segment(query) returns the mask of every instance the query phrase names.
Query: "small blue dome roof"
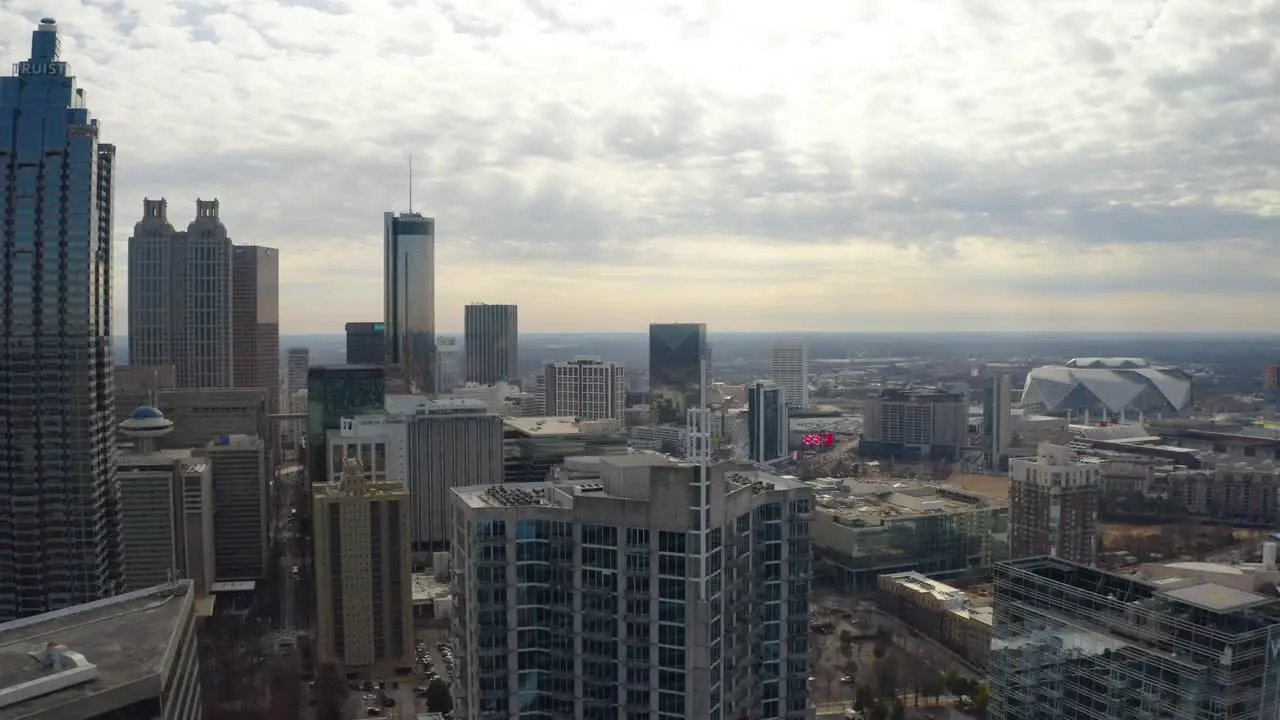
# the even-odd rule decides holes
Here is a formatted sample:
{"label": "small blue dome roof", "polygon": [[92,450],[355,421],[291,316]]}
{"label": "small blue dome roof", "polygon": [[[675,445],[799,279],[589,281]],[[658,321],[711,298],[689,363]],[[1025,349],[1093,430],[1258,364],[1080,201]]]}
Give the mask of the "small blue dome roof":
{"label": "small blue dome roof", "polygon": [[145,405],[137,408],[131,412],[129,418],[138,420],[149,419],[158,419],[164,417],[163,413],[154,406]]}

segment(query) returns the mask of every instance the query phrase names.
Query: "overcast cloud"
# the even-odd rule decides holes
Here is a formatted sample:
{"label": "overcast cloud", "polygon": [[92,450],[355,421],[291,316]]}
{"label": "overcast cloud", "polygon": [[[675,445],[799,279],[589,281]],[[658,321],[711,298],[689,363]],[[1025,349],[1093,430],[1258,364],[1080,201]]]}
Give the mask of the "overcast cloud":
{"label": "overcast cloud", "polygon": [[54,15],[63,33],[63,52],[118,155],[116,283],[124,289],[126,243],[145,197],[168,197],[174,224],[189,222],[196,198],[218,197],[234,241],[281,248],[283,331],[338,332],[345,321],[381,317],[381,212],[408,209],[407,156],[414,154],[414,207],[437,218],[438,323],[456,331],[464,302],[517,302],[523,331],[638,330],[651,321],[706,321],[716,330],[930,330],[935,329],[1280,330],[1280,241],[1280,0],[1076,0],[1070,3],[1017,0],[792,0],[784,4],[744,0],[0,0],[0,57],[24,60],[37,19]]}

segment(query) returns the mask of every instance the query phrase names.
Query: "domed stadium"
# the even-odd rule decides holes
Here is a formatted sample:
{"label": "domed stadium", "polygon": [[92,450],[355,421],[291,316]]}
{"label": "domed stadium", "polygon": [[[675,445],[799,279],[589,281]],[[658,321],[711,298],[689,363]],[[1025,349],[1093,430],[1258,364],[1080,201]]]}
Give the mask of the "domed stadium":
{"label": "domed stadium", "polygon": [[1087,411],[1095,414],[1176,415],[1186,410],[1192,403],[1192,379],[1185,371],[1172,367],[1153,367],[1146,360],[1137,358],[1075,358],[1061,366],[1046,366],[1033,369],[1027,376],[1021,402],[1023,409],[1046,413],[1080,415]]}

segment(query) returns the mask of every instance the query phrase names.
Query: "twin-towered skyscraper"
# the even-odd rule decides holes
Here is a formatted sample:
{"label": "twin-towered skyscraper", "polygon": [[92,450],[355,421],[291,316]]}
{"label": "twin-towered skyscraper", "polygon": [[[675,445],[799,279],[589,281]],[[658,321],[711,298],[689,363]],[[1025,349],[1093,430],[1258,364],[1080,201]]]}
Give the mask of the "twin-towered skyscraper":
{"label": "twin-towered skyscraper", "polygon": [[269,388],[272,405],[279,403],[279,251],[269,247],[234,245],[221,218],[218,200],[196,200],[196,216],[184,232],[175,229],[169,219],[167,199],[143,200],[143,217],[135,226],[128,253],[128,303],[130,364],[152,366],[173,365],[178,388]]}

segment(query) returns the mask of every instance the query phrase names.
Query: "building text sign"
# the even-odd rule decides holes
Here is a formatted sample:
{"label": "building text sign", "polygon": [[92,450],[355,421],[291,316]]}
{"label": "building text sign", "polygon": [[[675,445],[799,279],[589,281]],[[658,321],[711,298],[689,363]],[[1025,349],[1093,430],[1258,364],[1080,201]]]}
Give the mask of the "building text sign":
{"label": "building text sign", "polygon": [[66,63],[57,61],[46,61],[44,62],[20,62],[15,65],[15,75],[20,77],[31,76],[66,76]]}

